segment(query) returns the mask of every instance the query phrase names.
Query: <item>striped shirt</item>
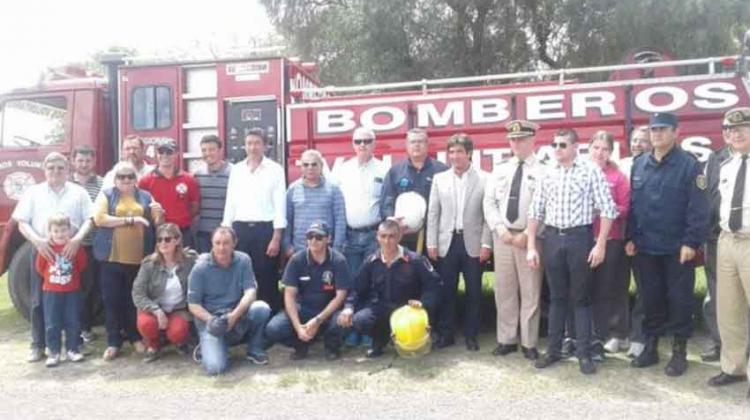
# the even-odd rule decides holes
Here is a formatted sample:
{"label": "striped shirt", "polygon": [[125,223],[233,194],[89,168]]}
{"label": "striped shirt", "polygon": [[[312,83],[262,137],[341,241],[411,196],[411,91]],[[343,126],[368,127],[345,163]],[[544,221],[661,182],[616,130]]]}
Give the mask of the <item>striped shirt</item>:
{"label": "striped shirt", "polygon": [[284,233],[284,250],[293,247],[296,252],[306,248],[306,231],[313,222],[323,221],[327,224],[333,237],[333,246],[336,250],[341,251],[346,237],[346,218],[344,197],[338,186],[321,178],[321,183],[314,187],[305,186],[301,178],[291,184],[286,195],[287,227]]}
{"label": "striped shirt", "polygon": [[596,209],[601,217],[614,220],[618,214],[617,210],[604,174],[600,168],[589,161],[578,157],[573,163],[571,167],[565,168],[558,164],[548,169],[538,181],[529,211],[528,216],[548,226],[564,229],[592,224]]}
{"label": "striped shirt", "polygon": [[[91,199],[92,203],[94,203],[102,187],[103,179],[102,177],[96,174],[92,174],[85,182],[81,183],[77,181],[75,176],[70,176],[70,181],[79,185],[83,187]],[[82,242],[84,246],[90,246],[93,242],[93,238],[96,230],[92,225],[92,228],[89,232],[84,238]]]}
{"label": "striped shirt", "polygon": [[200,203],[199,218],[197,225],[197,231],[210,233],[221,224],[223,218],[225,205],[226,201],[227,187],[231,170],[231,165],[225,162],[223,166],[216,171],[212,171],[205,165],[196,170],[194,175],[200,187],[201,197]]}

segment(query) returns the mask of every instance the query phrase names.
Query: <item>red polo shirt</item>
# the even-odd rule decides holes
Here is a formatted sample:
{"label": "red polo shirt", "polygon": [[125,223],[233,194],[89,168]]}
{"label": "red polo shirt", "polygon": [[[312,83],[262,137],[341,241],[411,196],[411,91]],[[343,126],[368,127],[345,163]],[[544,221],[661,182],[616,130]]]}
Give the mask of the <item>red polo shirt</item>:
{"label": "red polo shirt", "polygon": [[156,169],[140,179],[138,187],[150,192],[156,201],[164,208],[165,214],[165,221],[174,223],[181,228],[189,228],[192,222],[192,218],[190,213],[191,203],[200,203],[200,197],[199,185],[193,176],[186,172],[180,171],[174,176],[168,179]]}

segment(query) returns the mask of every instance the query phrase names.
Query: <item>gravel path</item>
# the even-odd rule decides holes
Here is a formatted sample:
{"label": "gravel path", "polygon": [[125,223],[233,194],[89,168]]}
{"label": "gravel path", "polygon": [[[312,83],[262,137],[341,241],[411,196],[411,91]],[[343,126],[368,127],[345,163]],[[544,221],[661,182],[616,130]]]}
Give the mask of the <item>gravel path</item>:
{"label": "gravel path", "polygon": [[[30,365],[23,361],[27,351],[26,332],[15,329],[0,332],[0,352],[6,356],[0,362],[0,418],[134,418],[203,418],[322,419],[326,418],[467,419],[682,419],[750,419],[750,404],[745,398],[748,384],[740,384],[717,390],[706,387],[705,380],[718,371],[717,364],[701,364],[695,356],[699,350],[692,346],[690,370],[683,378],[668,378],[662,372],[664,362],[654,369],[638,370],[629,368],[624,357],[609,358],[594,377],[579,375],[576,362],[568,361],[544,371],[536,370],[518,354],[499,359],[491,355],[493,336],[483,335],[482,352],[469,354],[460,345],[416,360],[393,359],[389,356],[376,361],[365,360],[360,349],[349,350],[342,361],[331,363],[323,361],[321,351],[316,345],[309,361],[288,362],[289,349],[273,349],[269,366],[258,368],[238,359],[233,371],[221,378],[205,378],[196,365],[172,353],[153,364],[145,365],[133,354],[108,364],[95,357],[76,365],[65,363],[55,369],[47,369],[41,364]],[[666,345],[662,349],[663,360],[669,356]]]}

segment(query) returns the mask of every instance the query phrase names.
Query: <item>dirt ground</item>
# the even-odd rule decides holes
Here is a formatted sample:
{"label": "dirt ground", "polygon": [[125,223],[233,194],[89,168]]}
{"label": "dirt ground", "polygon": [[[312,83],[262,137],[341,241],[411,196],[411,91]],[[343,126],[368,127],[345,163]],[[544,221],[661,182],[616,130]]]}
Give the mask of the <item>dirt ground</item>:
{"label": "dirt ground", "polygon": [[205,377],[197,364],[169,350],[162,360],[146,365],[127,347],[125,356],[113,362],[105,362],[99,357],[104,346],[102,338],[94,342],[95,353],[81,364],[64,363],[55,370],[24,362],[28,348],[28,325],[8,306],[4,280],[0,282],[0,363],[0,418],[135,418],[202,418],[321,419],[325,418],[476,419],[589,419],[748,419],[750,404],[745,398],[748,384],[740,384],[714,390],[704,385],[707,379],[718,372],[718,363],[701,363],[698,356],[700,338],[691,341],[689,372],[682,378],[669,378],[662,373],[668,354],[668,342],[662,345],[662,363],[656,368],[644,370],[631,369],[625,356],[610,357],[594,376],[585,377],[578,372],[577,363],[571,360],[543,371],[536,370],[518,353],[502,358],[491,356],[495,336],[489,332],[482,335],[480,353],[469,353],[460,345],[414,360],[394,359],[392,351],[379,360],[366,360],[363,348],[347,349],[342,360],[331,363],[325,361],[318,343],[307,361],[289,362],[290,349],[272,348],[270,365],[256,368],[243,360],[238,348],[231,373],[218,378]]}

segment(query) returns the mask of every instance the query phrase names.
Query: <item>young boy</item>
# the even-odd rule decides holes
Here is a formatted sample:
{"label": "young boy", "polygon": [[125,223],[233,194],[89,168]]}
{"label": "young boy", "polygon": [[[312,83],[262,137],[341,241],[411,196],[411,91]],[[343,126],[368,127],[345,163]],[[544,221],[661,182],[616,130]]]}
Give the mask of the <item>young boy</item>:
{"label": "young boy", "polygon": [[64,256],[64,250],[71,237],[71,225],[70,220],[67,216],[61,214],[50,217],[48,221],[48,232],[54,257],[54,261],[48,261],[39,253],[35,262],[35,266],[43,281],[42,289],[45,326],[45,335],[48,352],[48,357],[45,363],[47,367],[55,367],[60,363],[61,340],[61,331],[65,331],[67,355],[69,361],[78,362],[83,361],[83,355],[79,352],[80,338],[80,308],[81,304],[80,275],[87,263],[85,252],[83,248],[79,248],[73,259],[69,259]]}

